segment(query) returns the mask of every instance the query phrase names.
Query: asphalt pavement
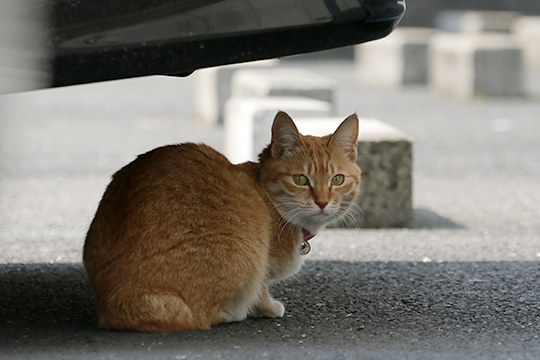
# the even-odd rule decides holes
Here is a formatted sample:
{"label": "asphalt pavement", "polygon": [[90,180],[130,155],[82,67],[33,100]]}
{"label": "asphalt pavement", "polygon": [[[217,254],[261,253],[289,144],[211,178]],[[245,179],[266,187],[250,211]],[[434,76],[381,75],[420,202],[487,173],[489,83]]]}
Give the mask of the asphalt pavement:
{"label": "asphalt pavement", "polygon": [[272,293],[286,305],[284,319],[253,319],[196,333],[148,334],[113,332],[96,327],[93,301],[81,264],[81,249],[85,233],[111,174],[139,154],[164,144],[188,141],[203,142],[222,150],[222,127],[202,127],[195,122],[194,95],[195,78],[152,77],[0,96],[0,359],[147,359],[268,358],[359,359],[540,359],[540,97],[462,100],[443,99],[433,96],[427,87],[386,90],[366,88],[355,82],[352,63],[340,60],[313,61],[299,59],[285,65],[306,67],[337,81],[336,97],[338,112],[344,116],[356,110],[360,117],[376,118],[394,125],[414,138],[414,196],[415,222],[405,229],[326,230],[312,241],[312,249],[300,274],[274,287]]}

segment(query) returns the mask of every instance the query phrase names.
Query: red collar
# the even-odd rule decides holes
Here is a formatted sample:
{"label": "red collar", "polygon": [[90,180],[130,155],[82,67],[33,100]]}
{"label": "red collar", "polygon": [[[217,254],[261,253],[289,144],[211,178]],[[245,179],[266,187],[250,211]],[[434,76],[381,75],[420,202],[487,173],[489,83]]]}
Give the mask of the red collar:
{"label": "red collar", "polygon": [[311,233],[307,230],[303,228],[302,229],[302,233],[304,242],[305,241],[307,241],[311,239],[317,235]]}

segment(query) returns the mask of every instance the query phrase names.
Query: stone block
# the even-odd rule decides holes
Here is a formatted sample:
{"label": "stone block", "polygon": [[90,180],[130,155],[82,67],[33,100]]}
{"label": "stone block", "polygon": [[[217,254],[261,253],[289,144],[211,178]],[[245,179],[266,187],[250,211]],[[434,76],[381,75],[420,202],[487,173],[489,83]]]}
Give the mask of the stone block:
{"label": "stone block", "polygon": [[497,11],[489,10],[481,11],[459,10],[446,10],[438,13],[435,17],[434,21],[436,28],[444,31],[455,32],[494,32],[509,33],[513,22],[518,15],[515,11]]}
{"label": "stone block", "polygon": [[329,116],[332,108],[328,102],[308,98],[296,97],[266,97],[264,98],[232,98],[226,101],[224,123],[224,153],[232,163],[238,163],[255,160],[263,147],[270,143],[271,137],[271,126],[276,113],[280,110],[285,111],[290,114],[293,118],[305,116]]}
{"label": "stone block", "polygon": [[355,46],[355,71],[358,79],[363,85],[390,88],[416,84],[426,84],[428,71],[427,58],[428,40],[433,33],[433,29],[421,28],[401,28],[397,29],[387,37],[383,39]]}
{"label": "stone block", "polygon": [[430,66],[429,75],[431,88],[438,95],[460,98],[469,98],[475,96],[521,96],[524,92],[522,61],[522,51],[521,47],[513,36],[509,35],[491,33],[463,34],[440,33],[432,36],[430,40],[429,62]]}
{"label": "stone block", "polygon": [[226,100],[231,97],[231,79],[233,75],[237,70],[254,68],[263,68],[275,66],[281,62],[277,59],[266,60],[237,64],[216,67],[198,70],[193,75],[195,79],[196,102],[195,103],[197,120],[201,123],[207,125],[214,125],[223,122],[223,115]]}
{"label": "stone block", "polygon": [[296,68],[274,68],[270,69],[256,69],[242,70],[235,73],[232,79],[232,97],[254,97],[277,96],[283,97],[288,96],[301,97],[305,97],[327,102],[333,107],[334,101],[334,81],[307,70]]}
{"label": "stone block", "polygon": [[516,18],[512,25],[512,32],[516,37],[517,41],[522,45],[524,53],[523,55],[524,59],[524,65],[526,72],[540,74],[540,16],[522,16],[517,18]]}
{"label": "stone block", "polygon": [[[357,201],[358,209],[355,214],[356,221],[336,225],[340,227],[351,226],[357,227],[380,228],[403,227],[410,225],[413,218],[412,205],[412,147],[413,141],[408,135],[392,126],[376,119],[360,118],[359,123],[358,156],[357,163],[362,171],[362,180],[360,196]],[[332,133],[345,117],[332,117],[330,118],[294,118],[300,133],[320,136]]]}

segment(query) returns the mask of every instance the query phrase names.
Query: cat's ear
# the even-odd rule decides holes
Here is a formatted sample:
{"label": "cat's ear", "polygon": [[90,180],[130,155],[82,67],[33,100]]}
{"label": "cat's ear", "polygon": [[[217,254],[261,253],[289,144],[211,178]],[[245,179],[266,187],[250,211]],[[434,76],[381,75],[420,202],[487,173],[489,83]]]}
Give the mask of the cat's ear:
{"label": "cat's ear", "polygon": [[301,136],[291,117],[286,113],[280,110],[276,115],[272,127],[272,146],[271,150],[273,158],[278,158],[285,154],[290,152],[301,143]]}
{"label": "cat's ear", "polygon": [[357,147],[359,127],[359,121],[356,113],[347,117],[340,125],[331,137],[330,142],[333,146],[344,152],[351,161],[356,161],[357,153]]}

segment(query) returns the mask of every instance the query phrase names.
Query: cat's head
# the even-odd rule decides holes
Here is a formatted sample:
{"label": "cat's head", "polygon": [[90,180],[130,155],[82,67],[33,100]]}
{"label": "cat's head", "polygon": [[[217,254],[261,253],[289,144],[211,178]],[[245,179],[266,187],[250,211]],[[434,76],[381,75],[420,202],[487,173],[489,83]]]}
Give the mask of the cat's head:
{"label": "cat's head", "polygon": [[354,221],[355,199],[359,191],[360,181],[360,170],[356,163],[358,134],[358,119],[356,114],[347,117],[333,134],[322,137],[306,136],[300,134],[292,119],[285,112],[277,112],[272,128],[272,143],[260,154],[261,174],[260,180],[275,208],[284,219],[301,227],[314,234],[320,229],[328,224],[341,219]]}

